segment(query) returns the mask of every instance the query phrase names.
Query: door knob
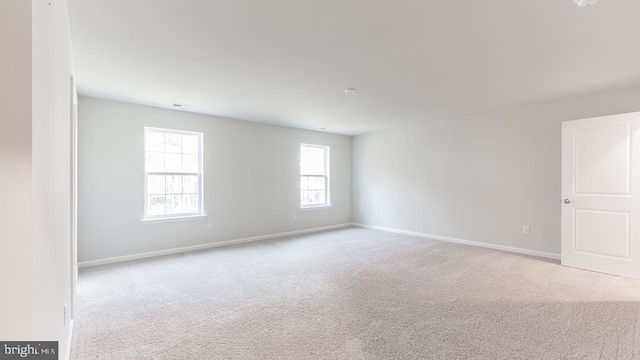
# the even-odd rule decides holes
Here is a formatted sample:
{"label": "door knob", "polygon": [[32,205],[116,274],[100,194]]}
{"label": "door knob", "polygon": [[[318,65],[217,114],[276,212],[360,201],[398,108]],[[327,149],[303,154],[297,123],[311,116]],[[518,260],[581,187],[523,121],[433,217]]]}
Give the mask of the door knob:
{"label": "door knob", "polygon": [[567,204],[571,203],[571,200],[568,199],[564,199],[564,203]]}

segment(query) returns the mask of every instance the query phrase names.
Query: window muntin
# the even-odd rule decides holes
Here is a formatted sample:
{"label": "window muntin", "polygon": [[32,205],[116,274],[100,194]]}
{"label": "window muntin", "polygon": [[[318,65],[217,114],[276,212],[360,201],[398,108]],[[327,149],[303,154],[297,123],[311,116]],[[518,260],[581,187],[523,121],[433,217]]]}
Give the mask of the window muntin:
{"label": "window muntin", "polygon": [[329,147],[320,145],[301,144],[300,149],[300,173],[301,207],[309,207],[330,206],[329,178]]}
{"label": "window muntin", "polygon": [[197,132],[145,127],[145,219],[155,219],[202,215],[203,211],[202,196],[202,146],[203,134]]}

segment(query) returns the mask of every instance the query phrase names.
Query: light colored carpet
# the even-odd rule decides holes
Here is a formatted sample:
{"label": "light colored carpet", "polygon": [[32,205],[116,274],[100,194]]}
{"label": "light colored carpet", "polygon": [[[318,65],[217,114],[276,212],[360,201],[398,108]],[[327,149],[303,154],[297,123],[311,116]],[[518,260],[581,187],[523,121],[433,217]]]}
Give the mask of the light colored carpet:
{"label": "light colored carpet", "polygon": [[358,228],[347,229],[81,270],[71,359],[528,359],[640,359],[640,336],[637,322],[640,310],[640,282],[560,266],[556,261]]}

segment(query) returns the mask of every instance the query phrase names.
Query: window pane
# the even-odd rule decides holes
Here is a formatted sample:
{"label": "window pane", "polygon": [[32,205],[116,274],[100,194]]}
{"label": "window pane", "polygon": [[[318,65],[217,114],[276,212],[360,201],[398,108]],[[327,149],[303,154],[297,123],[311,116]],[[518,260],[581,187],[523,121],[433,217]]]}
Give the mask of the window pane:
{"label": "window pane", "polygon": [[312,190],[321,190],[325,189],[325,178],[323,177],[313,176],[309,176],[308,178],[307,185],[307,189]]}
{"label": "window pane", "polygon": [[164,165],[165,161],[164,153],[148,152],[146,158],[146,172],[161,172],[165,169]]}
{"label": "window pane", "polygon": [[308,175],[325,175],[325,155],[326,149],[321,147],[301,146],[301,155],[300,162],[301,174]]}
{"label": "window pane", "polygon": [[310,162],[309,165],[309,174],[318,175],[323,175],[325,174],[325,170],[324,163],[322,162]]}
{"label": "window pane", "polygon": [[182,177],[179,175],[169,175],[167,176],[166,177],[166,193],[169,194],[182,194]]}
{"label": "window pane", "polygon": [[323,190],[318,190],[317,193],[317,200],[319,204],[325,204],[326,202],[325,191]]}
{"label": "window pane", "polygon": [[170,133],[165,133],[165,149],[164,151],[168,153],[180,153],[182,152],[181,147],[181,141],[182,137],[180,134]]}
{"label": "window pane", "polygon": [[307,152],[307,147],[303,146],[301,146],[300,151],[300,168],[301,174],[306,174],[306,170]]}
{"label": "window pane", "polygon": [[322,205],[327,204],[326,193],[326,183],[327,179],[323,176],[301,176],[301,205]]}
{"label": "window pane", "polygon": [[166,206],[166,213],[169,214],[174,214],[181,213],[183,212],[182,207],[182,195],[167,195],[166,198],[167,203]]}
{"label": "window pane", "polygon": [[148,196],[148,200],[147,202],[148,206],[147,211],[148,215],[161,215],[165,214],[165,196],[150,195],[152,196]]}
{"label": "window pane", "polygon": [[183,211],[186,213],[191,213],[198,212],[198,199],[197,195],[193,194],[188,194],[190,195],[183,195]]}
{"label": "window pane", "polygon": [[147,194],[151,195],[152,194],[165,195],[165,175],[147,175]]}
{"label": "window pane", "polygon": [[184,172],[197,173],[199,168],[198,154],[183,154],[182,157],[182,171]]}
{"label": "window pane", "polygon": [[309,189],[311,190],[315,190],[317,189],[319,185],[318,184],[318,178],[316,177],[311,177],[313,178],[309,178]]}
{"label": "window pane", "polygon": [[198,176],[182,176],[182,179],[183,193],[188,194],[197,194],[199,189],[198,186]]}
{"label": "window pane", "polygon": [[323,148],[315,147],[309,147],[307,157],[309,161],[314,162],[323,162],[324,160],[324,150]]}
{"label": "window pane", "polygon": [[199,137],[195,135],[182,135],[182,153],[189,154],[197,154],[199,151]]}
{"label": "window pane", "polygon": [[168,153],[166,154],[165,155],[165,171],[170,172],[181,172],[182,170],[182,163],[181,154]]}
{"label": "window pane", "polygon": [[155,152],[164,152],[164,133],[160,132],[152,131],[145,131],[145,150]]}

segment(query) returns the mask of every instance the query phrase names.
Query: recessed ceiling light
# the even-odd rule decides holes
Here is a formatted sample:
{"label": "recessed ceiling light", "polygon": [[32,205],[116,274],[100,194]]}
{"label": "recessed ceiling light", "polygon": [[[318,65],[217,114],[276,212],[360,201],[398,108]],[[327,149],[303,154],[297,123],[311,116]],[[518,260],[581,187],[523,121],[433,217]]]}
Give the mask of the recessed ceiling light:
{"label": "recessed ceiling light", "polygon": [[357,89],[353,88],[348,88],[344,90],[346,94],[347,93],[353,93],[357,91]]}

